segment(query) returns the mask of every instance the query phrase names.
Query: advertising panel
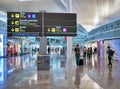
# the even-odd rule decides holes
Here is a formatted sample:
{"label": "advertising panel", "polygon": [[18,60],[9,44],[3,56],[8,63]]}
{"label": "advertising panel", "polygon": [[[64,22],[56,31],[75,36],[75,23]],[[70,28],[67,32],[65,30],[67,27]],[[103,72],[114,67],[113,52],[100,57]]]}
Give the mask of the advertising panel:
{"label": "advertising panel", "polygon": [[4,73],[3,66],[4,68],[3,63],[3,58],[0,58],[0,82],[4,80],[4,74],[3,71]]}
{"label": "advertising panel", "polygon": [[0,57],[3,56],[3,36],[4,35],[0,34]]}

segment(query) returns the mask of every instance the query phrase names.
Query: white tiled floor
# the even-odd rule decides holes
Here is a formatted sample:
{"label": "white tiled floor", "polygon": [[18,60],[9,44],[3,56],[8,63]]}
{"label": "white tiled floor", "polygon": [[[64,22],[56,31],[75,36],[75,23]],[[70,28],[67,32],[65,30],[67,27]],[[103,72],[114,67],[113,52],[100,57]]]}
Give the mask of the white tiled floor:
{"label": "white tiled floor", "polygon": [[79,67],[75,65],[75,60],[73,56],[72,63],[67,63],[67,61],[66,57],[62,56],[62,57],[56,54],[53,54],[52,53],[50,62],[51,66],[50,70],[39,70],[37,71],[36,63],[35,60],[31,62],[30,66],[27,67],[27,69],[23,70],[18,73],[17,73],[11,77],[8,78],[4,84],[0,86],[0,89],[120,89],[120,62],[116,61],[114,61],[112,70],[110,70],[108,69],[106,60],[100,59],[100,61],[99,61],[93,57],[91,61],[89,62],[86,60],[84,60],[84,65],[83,67]]}

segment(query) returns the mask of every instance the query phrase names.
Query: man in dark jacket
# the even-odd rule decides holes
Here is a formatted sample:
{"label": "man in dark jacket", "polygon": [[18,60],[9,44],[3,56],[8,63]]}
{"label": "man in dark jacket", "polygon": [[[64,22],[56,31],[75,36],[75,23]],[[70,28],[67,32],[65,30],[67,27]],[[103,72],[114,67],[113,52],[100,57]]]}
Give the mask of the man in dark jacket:
{"label": "man in dark jacket", "polygon": [[77,44],[74,50],[76,59],[76,64],[79,65],[80,52],[79,44]]}
{"label": "man in dark jacket", "polygon": [[108,48],[108,52],[107,50],[108,58],[108,62],[109,60],[108,66],[111,67],[112,67],[112,61],[111,63],[114,53],[114,52],[110,47],[109,45]]}

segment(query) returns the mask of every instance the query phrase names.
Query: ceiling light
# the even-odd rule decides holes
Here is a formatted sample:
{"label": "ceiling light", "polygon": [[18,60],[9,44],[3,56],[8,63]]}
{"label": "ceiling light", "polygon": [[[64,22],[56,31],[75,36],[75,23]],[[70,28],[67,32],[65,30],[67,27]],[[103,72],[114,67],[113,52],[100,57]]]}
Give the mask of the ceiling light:
{"label": "ceiling light", "polygon": [[19,2],[23,2],[32,1],[39,1],[37,0],[18,0]]}
{"label": "ceiling light", "polygon": [[97,25],[99,23],[99,19],[97,14],[94,18],[93,23],[94,21],[94,25]]}

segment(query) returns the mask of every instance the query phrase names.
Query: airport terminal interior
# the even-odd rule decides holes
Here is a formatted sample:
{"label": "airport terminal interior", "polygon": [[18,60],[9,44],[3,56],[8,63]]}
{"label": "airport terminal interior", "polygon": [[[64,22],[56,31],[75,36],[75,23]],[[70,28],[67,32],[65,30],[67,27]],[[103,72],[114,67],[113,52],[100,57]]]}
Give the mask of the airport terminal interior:
{"label": "airport terminal interior", "polygon": [[0,89],[120,89],[120,0],[0,0]]}

